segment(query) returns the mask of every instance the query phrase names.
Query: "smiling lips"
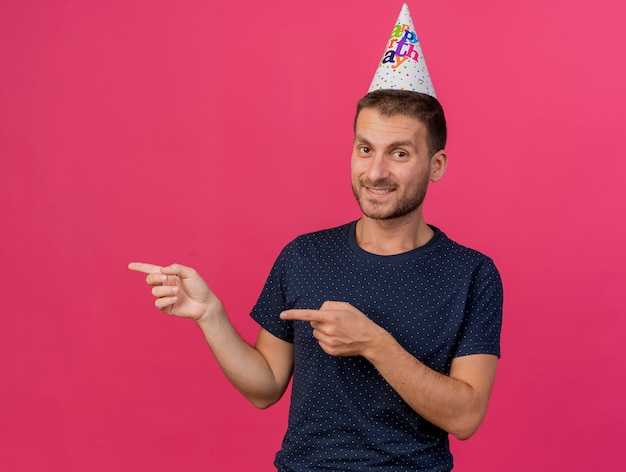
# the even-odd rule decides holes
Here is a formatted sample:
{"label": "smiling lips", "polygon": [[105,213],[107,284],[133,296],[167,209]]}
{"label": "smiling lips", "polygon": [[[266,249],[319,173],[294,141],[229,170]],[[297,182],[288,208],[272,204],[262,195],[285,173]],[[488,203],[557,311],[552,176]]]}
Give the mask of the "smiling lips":
{"label": "smiling lips", "polygon": [[364,181],[366,182],[361,182],[362,187],[368,192],[375,195],[385,195],[394,191],[396,188],[394,185],[390,185],[390,183],[384,182],[379,182],[375,183]]}
{"label": "smiling lips", "polygon": [[365,187],[368,191],[377,195],[383,195],[392,192],[392,190],[390,189],[378,189],[367,187]]}

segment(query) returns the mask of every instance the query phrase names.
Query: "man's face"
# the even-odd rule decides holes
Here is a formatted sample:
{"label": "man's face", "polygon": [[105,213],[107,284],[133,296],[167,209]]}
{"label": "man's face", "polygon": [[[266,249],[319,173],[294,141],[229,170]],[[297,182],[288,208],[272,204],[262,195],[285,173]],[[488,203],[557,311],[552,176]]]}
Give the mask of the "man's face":
{"label": "man's face", "polygon": [[351,166],[351,177],[353,192],[365,216],[376,220],[387,220],[409,216],[414,213],[419,215],[431,175],[431,161],[426,139],[427,133],[425,126],[418,120],[404,115],[382,116],[374,109],[366,108],[360,111],[356,124]]}

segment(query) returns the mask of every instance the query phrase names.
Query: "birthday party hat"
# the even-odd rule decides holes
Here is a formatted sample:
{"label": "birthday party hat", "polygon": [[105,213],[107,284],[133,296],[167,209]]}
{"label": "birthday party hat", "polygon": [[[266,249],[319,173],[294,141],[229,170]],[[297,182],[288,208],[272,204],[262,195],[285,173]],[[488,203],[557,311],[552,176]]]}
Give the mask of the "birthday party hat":
{"label": "birthday party hat", "polygon": [[436,97],[417,34],[407,6],[404,3],[368,92],[380,89],[399,89],[420,92]]}

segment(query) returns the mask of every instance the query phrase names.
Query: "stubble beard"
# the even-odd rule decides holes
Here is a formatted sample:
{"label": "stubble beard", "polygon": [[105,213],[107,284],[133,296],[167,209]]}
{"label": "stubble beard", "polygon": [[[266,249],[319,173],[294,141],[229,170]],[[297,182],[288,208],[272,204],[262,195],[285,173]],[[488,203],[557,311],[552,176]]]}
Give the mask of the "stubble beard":
{"label": "stubble beard", "polygon": [[386,208],[374,202],[370,202],[364,194],[361,194],[359,190],[367,187],[390,188],[395,192],[399,191],[396,185],[391,185],[386,181],[373,182],[359,181],[356,185],[353,181],[352,186],[353,193],[360,207],[362,212],[366,217],[377,220],[390,220],[404,217],[414,212],[423,204],[428,186],[429,180],[426,176],[411,192],[401,196],[399,200],[390,208]]}

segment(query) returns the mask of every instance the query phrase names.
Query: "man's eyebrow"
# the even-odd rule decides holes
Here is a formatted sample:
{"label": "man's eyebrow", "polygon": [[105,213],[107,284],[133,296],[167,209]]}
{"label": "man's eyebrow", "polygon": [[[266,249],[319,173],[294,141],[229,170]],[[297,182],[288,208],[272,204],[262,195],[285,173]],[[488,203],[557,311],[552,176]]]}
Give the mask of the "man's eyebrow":
{"label": "man's eyebrow", "polygon": [[355,135],[354,143],[358,143],[356,142],[360,143],[365,144],[369,146],[371,143],[365,138],[359,135]]}
{"label": "man's eyebrow", "polygon": [[[410,140],[399,140],[391,143],[386,148],[391,149],[399,147],[409,147],[416,150],[415,144]],[[363,144],[372,147],[371,143],[364,137],[356,134],[354,141],[356,143]]]}
{"label": "man's eyebrow", "polygon": [[413,149],[417,149],[414,143],[410,140],[399,140],[394,142],[393,142],[388,146],[389,148],[404,147],[409,147]]}

